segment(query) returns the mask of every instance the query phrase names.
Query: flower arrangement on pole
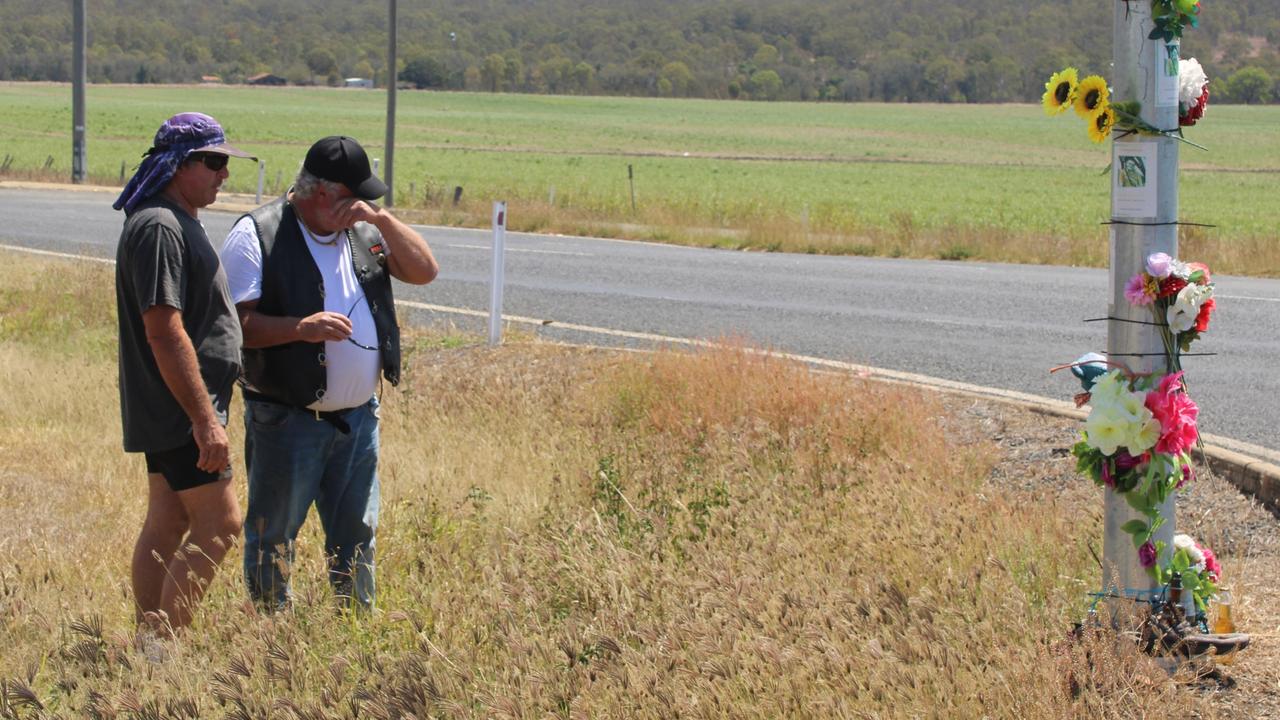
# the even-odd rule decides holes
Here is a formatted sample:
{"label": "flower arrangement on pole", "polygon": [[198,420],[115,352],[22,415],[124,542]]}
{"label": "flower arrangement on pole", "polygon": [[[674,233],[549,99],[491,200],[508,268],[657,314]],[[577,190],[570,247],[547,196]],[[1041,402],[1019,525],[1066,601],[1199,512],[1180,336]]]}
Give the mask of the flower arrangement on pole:
{"label": "flower arrangement on pole", "polygon": [[[1165,129],[1156,128],[1141,118],[1141,103],[1137,101],[1113,102],[1105,79],[1098,75],[1091,75],[1080,81],[1077,68],[1068,67],[1054,74],[1046,84],[1041,103],[1046,114],[1053,117],[1074,106],[1076,114],[1086,121],[1086,132],[1094,143],[1103,143],[1116,128],[1126,134],[1132,133],[1167,136],[1201,149],[1206,149],[1182,136],[1181,127],[1194,125],[1203,115],[1208,103],[1208,82],[1199,63],[1192,59],[1179,62],[1180,103],[1179,128]],[[1187,66],[1185,78],[1182,69],[1184,62]],[[1183,104],[1184,91],[1186,100]]]}
{"label": "flower arrangement on pole", "polygon": [[1213,295],[1214,287],[1209,268],[1202,263],[1187,263],[1160,252],[1149,255],[1146,259],[1143,270],[1133,275],[1126,284],[1124,292],[1126,299],[1134,306],[1150,308],[1164,345],[1169,371],[1181,370],[1180,354],[1189,350],[1191,344],[1207,331],[1216,305]]}
{"label": "flower arrangement on pole", "polygon": [[[1193,58],[1178,61],[1179,89],[1179,128],[1159,129],[1141,118],[1142,107],[1138,101],[1114,102],[1104,77],[1092,74],[1080,81],[1078,69],[1067,67],[1053,74],[1045,86],[1042,105],[1047,115],[1055,116],[1074,106],[1076,113],[1086,121],[1087,134],[1094,143],[1102,143],[1117,129],[1126,134],[1134,133],[1167,136],[1202,149],[1182,136],[1181,127],[1194,125],[1203,115],[1208,103],[1208,79],[1200,63]],[[1169,42],[1182,37],[1185,27],[1197,27],[1200,10],[1200,0],[1150,0],[1154,27],[1148,37]]]}
{"label": "flower arrangement on pole", "polygon": [[1201,613],[1216,593],[1220,572],[1210,550],[1177,538],[1169,561],[1161,563],[1166,544],[1154,538],[1163,521],[1159,509],[1169,496],[1194,478],[1191,449],[1199,443],[1198,408],[1188,395],[1179,356],[1208,329],[1215,304],[1210,270],[1205,264],[1184,262],[1165,253],[1152,253],[1145,259],[1144,267],[1125,284],[1125,298],[1136,307],[1149,307],[1166,351],[1165,371],[1140,376],[1092,352],[1069,366],[1087,390],[1077,398],[1077,404],[1090,404],[1081,439],[1072,449],[1079,470],[1100,486],[1111,488],[1142,516],[1121,526],[1132,538],[1140,563],[1158,584],[1167,586],[1177,575],[1183,589],[1191,592]]}
{"label": "flower arrangement on pole", "polygon": [[1158,509],[1172,493],[1194,478],[1190,449],[1198,442],[1198,408],[1185,391],[1181,371],[1168,374],[1133,375],[1119,367],[1102,374],[1088,387],[1091,410],[1084,424],[1083,437],[1072,449],[1079,472],[1089,476],[1097,485],[1111,488],[1143,517],[1126,522],[1121,528],[1131,536],[1142,566],[1158,584],[1168,585],[1176,573],[1183,579],[1182,587],[1192,592],[1201,611],[1216,592],[1216,576],[1188,578],[1188,569],[1199,563],[1183,548],[1176,548],[1168,563],[1158,561],[1165,550],[1165,543],[1154,539],[1156,531],[1164,522]]}

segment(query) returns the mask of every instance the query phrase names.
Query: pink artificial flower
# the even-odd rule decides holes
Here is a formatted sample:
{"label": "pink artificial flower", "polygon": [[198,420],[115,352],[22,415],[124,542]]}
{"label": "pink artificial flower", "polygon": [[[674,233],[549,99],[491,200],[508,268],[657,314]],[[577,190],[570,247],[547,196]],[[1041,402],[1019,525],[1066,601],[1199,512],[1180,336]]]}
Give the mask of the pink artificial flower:
{"label": "pink artificial flower", "polygon": [[1221,567],[1214,554],[1210,549],[1197,543],[1197,546],[1205,557],[1205,567],[1206,571],[1209,575],[1211,580],[1217,582],[1221,575]]}
{"label": "pink artificial flower", "polygon": [[1150,276],[1141,272],[1132,276],[1126,284],[1124,292],[1126,298],[1133,306],[1146,306],[1152,304],[1156,298],[1154,284],[1149,282]]}
{"label": "pink artificial flower", "polygon": [[1150,255],[1147,259],[1145,265],[1147,274],[1161,280],[1168,278],[1172,271],[1173,258],[1166,253],[1158,252]]}
{"label": "pink artificial flower", "polygon": [[1139,548],[1139,558],[1141,565],[1145,568],[1150,568],[1154,566],[1156,562],[1156,550],[1153,544],[1149,540]]}
{"label": "pink artificial flower", "polygon": [[1161,425],[1161,435],[1155,447],[1155,452],[1171,455],[1179,455],[1194,445],[1198,437],[1196,423],[1198,415],[1198,408],[1182,389],[1181,384],[1182,371],[1165,376],[1160,382],[1157,389],[1148,393],[1144,404]]}

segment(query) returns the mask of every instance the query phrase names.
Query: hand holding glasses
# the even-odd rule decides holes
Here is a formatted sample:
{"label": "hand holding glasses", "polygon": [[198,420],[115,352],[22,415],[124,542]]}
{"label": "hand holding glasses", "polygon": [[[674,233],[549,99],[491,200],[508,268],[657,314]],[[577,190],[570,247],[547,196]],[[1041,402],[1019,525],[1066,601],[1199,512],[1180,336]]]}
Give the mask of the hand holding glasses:
{"label": "hand holding glasses", "polygon": [[[376,352],[379,348],[369,346],[361,343],[354,340],[353,335],[347,335],[346,340],[359,348]],[[351,318],[351,314],[361,301],[366,299],[363,293],[348,310],[346,314],[347,318]]]}

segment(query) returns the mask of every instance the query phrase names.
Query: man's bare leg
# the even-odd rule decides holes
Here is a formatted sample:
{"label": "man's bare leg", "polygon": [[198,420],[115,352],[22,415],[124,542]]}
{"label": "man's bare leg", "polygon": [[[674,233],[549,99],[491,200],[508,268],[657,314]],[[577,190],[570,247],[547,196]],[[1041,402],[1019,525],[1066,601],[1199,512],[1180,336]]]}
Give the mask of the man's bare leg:
{"label": "man's bare leg", "polygon": [[232,480],[227,478],[176,493],[189,520],[189,532],[178,554],[171,559],[166,570],[158,609],[167,617],[169,628],[176,630],[190,624],[194,607],[198,604],[213,578],[219,565],[240,534],[242,523],[242,516],[233,488]]}
{"label": "man's bare leg", "polygon": [[146,517],[134,549],[131,566],[131,575],[135,601],[135,621],[142,626],[146,614],[160,611],[162,591],[168,570],[168,566],[188,530],[188,515],[182,503],[160,473],[148,474],[148,507]]}

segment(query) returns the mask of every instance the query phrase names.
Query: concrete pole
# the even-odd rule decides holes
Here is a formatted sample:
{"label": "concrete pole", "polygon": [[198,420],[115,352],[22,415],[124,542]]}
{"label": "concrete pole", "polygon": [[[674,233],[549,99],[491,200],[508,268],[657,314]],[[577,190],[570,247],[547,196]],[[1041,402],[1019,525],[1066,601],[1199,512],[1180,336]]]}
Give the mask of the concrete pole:
{"label": "concrete pole", "polygon": [[85,0],[73,0],[73,69],[72,73],[73,91],[73,137],[72,180],[73,184],[83,184],[87,177],[87,158],[85,96],[85,87],[87,79],[86,64],[87,29]]}
{"label": "concrete pole", "polygon": [[[1178,215],[1178,141],[1164,136],[1127,135],[1115,134],[1112,169],[1113,221],[1142,224],[1111,224],[1109,317],[1108,330],[1107,352],[1112,360],[1122,363],[1135,373],[1167,372],[1163,343],[1154,326],[1127,322],[1121,320],[1152,321],[1150,309],[1131,306],[1124,296],[1124,283],[1144,266],[1147,255],[1159,251],[1177,257],[1178,238],[1176,222]],[[1158,74],[1166,70],[1162,60],[1168,57],[1165,41],[1147,39],[1153,27],[1150,1],[1115,1],[1113,102],[1141,101],[1141,119],[1160,130],[1178,127],[1176,92],[1171,105],[1161,105],[1158,95]],[[1120,528],[1127,521],[1141,517],[1117,494],[1108,488],[1105,495],[1103,578],[1104,589],[1127,597],[1145,600],[1158,588],[1139,561],[1131,536]],[[1156,168],[1146,167],[1146,181],[1156,183],[1154,200],[1141,209],[1121,203],[1117,183],[1121,155],[1143,156],[1145,149],[1152,149]],[[1153,539],[1167,544],[1159,561],[1168,562],[1174,531],[1174,500],[1172,496],[1159,508],[1164,522]]]}
{"label": "concrete pole", "polygon": [[388,59],[387,111],[385,145],[385,171],[382,178],[387,186],[387,192],[384,199],[385,206],[391,207],[394,203],[393,170],[396,106],[397,78],[397,60],[396,56],[397,34],[397,0],[389,0],[389,26]]}

